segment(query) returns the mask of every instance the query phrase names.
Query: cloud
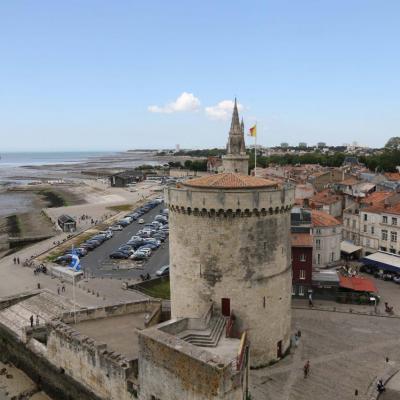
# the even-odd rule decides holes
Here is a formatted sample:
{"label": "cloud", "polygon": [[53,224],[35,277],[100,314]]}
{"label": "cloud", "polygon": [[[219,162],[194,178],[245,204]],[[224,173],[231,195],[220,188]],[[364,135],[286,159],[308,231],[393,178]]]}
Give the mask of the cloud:
{"label": "cloud", "polygon": [[176,100],[161,107],[156,105],[152,105],[148,107],[148,111],[155,113],[172,113],[176,112],[197,111],[200,106],[200,100],[191,93],[183,92]]}
{"label": "cloud", "polygon": [[[233,109],[234,105],[234,101],[230,100],[223,100],[216,105],[214,106],[205,107],[205,111],[206,115],[212,119],[225,119],[229,118],[232,114]],[[239,111],[243,110],[243,105],[239,103],[237,105]]]}

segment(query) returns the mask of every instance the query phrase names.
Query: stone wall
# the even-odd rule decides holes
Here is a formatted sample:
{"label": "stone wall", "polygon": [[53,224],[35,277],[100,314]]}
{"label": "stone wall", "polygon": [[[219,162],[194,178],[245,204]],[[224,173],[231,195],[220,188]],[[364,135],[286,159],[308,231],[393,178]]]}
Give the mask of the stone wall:
{"label": "stone wall", "polygon": [[49,329],[49,334],[47,342],[47,356],[50,362],[75,380],[82,383],[83,385],[103,399],[127,400],[133,398],[128,391],[127,379],[134,379],[135,367],[134,362],[127,359],[121,355],[107,350],[107,345],[103,343],[99,343],[74,330],[69,326],[61,322],[51,322]]}
{"label": "stone wall", "polygon": [[[76,321],[78,322],[97,319],[129,314],[147,312],[151,315],[155,309],[161,308],[161,302],[157,300],[150,300],[141,300],[129,302],[125,302],[108,306],[100,307],[94,307],[76,311]],[[74,312],[68,312],[63,314],[62,319],[63,323],[74,323]]]}
{"label": "stone wall", "polygon": [[293,189],[278,189],[221,191],[208,189],[200,190],[174,189],[170,188],[165,192],[170,210],[170,273],[172,318],[186,317],[191,318],[200,318],[207,310],[212,300],[217,305],[221,305],[221,299],[226,298],[230,299],[230,309],[236,317],[236,332],[248,330],[251,347],[251,365],[263,365],[277,358],[278,341],[281,343],[282,354],[289,347],[290,339],[291,309],[291,253],[289,240],[290,222],[290,210],[293,200]]}
{"label": "stone wall", "polygon": [[151,400],[155,399],[166,400],[188,399],[195,400],[243,400],[243,395],[241,380],[245,371],[237,372],[232,370],[230,365],[218,364],[209,358],[205,361],[206,357],[203,350],[162,332],[156,332],[141,331],[139,335],[140,352],[139,359],[139,366],[140,400]]}
{"label": "stone wall", "polygon": [[[43,390],[53,398],[59,400],[101,400],[79,382],[66,375],[61,373],[61,370],[53,365],[46,359],[45,355],[35,350],[38,347],[44,347],[38,342],[32,339],[32,346],[26,346],[9,330],[0,324],[0,360],[3,362],[11,362],[18,368],[24,371],[29,377],[40,385]],[[34,346],[35,342],[38,346]]]}

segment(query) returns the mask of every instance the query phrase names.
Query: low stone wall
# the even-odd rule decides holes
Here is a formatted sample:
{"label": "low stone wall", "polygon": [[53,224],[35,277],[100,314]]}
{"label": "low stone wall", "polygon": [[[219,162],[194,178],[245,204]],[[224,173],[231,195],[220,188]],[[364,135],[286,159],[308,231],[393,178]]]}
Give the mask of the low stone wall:
{"label": "low stone wall", "polygon": [[34,296],[40,293],[40,290],[36,290],[32,291],[21,293],[17,295],[8,296],[6,297],[0,298],[0,310],[2,310],[20,302],[26,299]]}
{"label": "low stone wall", "polygon": [[[134,313],[143,313],[141,312],[153,313],[155,309],[161,308],[161,301],[149,299],[147,300],[141,300],[121,303],[109,306],[95,307],[76,311],[76,321],[78,322],[123,315]],[[63,314],[62,318],[61,318],[64,323],[74,323],[74,312],[68,312]]]}
{"label": "low stone wall", "polygon": [[48,394],[55,399],[60,400],[102,400],[86,388],[79,382],[67,375],[61,373],[60,369],[51,364],[45,357],[27,347],[7,328],[0,324],[0,360],[3,362],[10,362],[18,368],[22,370]]}

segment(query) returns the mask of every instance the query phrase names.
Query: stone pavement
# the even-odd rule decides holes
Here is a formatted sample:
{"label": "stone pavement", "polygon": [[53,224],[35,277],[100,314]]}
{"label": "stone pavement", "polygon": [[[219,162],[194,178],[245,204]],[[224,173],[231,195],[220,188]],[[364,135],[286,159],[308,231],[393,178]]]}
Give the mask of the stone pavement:
{"label": "stone pavement", "polygon": [[[345,313],[295,309],[293,313],[293,331],[301,329],[302,334],[299,346],[292,351],[290,355],[275,365],[251,371],[251,386],[250,391],[254,400],[338,400],[370,399],[370,393],[375,391],[373,386],[378,378],[384,375],[387,368],[400,368],[400,319]],[[311,367],[309,376],[305,379],[303,375],[303,366],[307,360],[310,360]],[[356,388],[359,393],[358,397],[354,396]],[[386,362],[385,356],[389,356],[389,363]]]}

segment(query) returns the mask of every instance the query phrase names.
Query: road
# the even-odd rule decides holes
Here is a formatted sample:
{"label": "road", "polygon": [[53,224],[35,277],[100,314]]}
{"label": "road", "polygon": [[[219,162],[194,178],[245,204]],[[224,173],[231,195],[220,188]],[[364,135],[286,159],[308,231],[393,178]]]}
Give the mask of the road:
{"label": "road", "polygon": [[[81,259],[81,264],[84,270],[94,277],[132,278],[139,278],[140,274],[144,274],[148,273],[152,276],[161,266],[169,264],[169,248],[167,239],[158,250],[154,251],[150,258],[140,268],[126,269],[117,269],[118,267],[123,268],[128,264],[133,264],[133,262],[124,260],[112,260],[108,257],[113,251],[117,250],[119,246],[126,244],[128,240],[140,230],[142,226],[135,221],[126,227],[121,231],[115,231],[113,238],[106,241],[100,246],[89,253]],[[142,216],[146,223],[153,221],[154,217],[159,213],[160,209],[165,208],[164,204],[161,204]]]}

